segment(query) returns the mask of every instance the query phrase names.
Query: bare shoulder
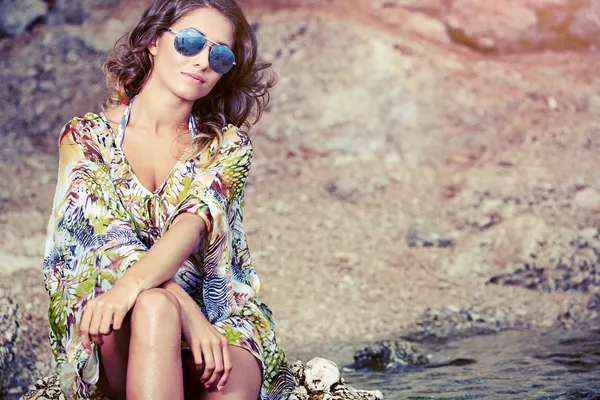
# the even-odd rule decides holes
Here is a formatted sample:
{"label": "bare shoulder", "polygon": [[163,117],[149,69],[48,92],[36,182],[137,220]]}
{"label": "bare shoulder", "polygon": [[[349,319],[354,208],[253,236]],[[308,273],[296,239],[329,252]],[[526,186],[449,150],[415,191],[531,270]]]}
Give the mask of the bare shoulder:
{"label": "bare shoulder", "polygon": [[120,123],[121,118],[126,108],[126,105],[120,104],[121,105],[114,106],[106,109],[102,111],[102,113],[111,126],[112,130],[116,132]]}

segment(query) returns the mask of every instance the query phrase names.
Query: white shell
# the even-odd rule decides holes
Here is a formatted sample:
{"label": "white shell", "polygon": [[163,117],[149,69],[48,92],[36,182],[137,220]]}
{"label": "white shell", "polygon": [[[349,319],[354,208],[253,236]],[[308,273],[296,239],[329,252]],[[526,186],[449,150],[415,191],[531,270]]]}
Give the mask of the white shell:
{"label": "white shell", "polygon": [[305,385],[311,393],[312,392],[317,393],[328,392],[332,385],[340,381],[340,373],[337,365],[332,361],[318,357],[315,357],[306,363],[305,370]]}

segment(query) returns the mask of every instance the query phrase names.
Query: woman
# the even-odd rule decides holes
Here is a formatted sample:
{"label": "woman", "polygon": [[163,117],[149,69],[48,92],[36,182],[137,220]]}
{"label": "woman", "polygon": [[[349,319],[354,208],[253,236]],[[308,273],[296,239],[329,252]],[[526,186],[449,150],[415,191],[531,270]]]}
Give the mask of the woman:
{"label": "woman", "polygon": [[66,124],[59,137],[59,176],[49,225],[43,276],[50,295],[49,317],[51,346],[60,369],[61,387],[67,398],[156,399],[285,399],[294,385],[286,358],[275,340],[275,326],[269,309],[256,298],[260,285],[252,265],[242,224],[244,190],[253,150],[247,134],[239,128],[253,113],[257,122],[275,79],[264,81],[263,74],[271,65],[257,62],[257,41],[239,6],[232,0],[154,0],[124,42],[117,46],[105,64],[109,97],[101,114],[89,113]]}

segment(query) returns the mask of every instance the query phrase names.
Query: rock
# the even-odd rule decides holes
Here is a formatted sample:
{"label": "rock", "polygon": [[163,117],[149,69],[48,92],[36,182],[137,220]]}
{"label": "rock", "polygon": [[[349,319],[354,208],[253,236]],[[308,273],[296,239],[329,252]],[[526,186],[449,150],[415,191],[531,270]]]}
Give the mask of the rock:
{"label": "rock", "polygon": [[59,380],[57,376],[48,376],[50,377],[45,377],[37,381],[32,389],[26,394],[22,396],[20,400],[65,400],[65,395],[61,392]]}
{"label": "rock", "polygon": [[[0,159],[9,162],[17,157],[22,158],[26,153],[33,154],[30,142],[35,140],[39,147],[51,152],[56,152],[56,138],[61,127],[67,121],[75,116],[81,116],[86,112],[99,108],[92,105],[100,99],[101,83],[101,70],[98,54],[91,50],[78,38],[64,32],[56,31],[45,31],[31,38],[27,46],[14,46],[6,57],[0,57],[0,81],[4,82],[0,87],[0,96],[3,100],[1,120],[10,120],[11,124],[0,124]],[[43,115],[36,115],[36,107],[31,105],[44,104]],[[86,87],[86,90],[73,90],[78,87]],[[42,82],[47,82],[47,86],[42,87]]]}
{"label": "rock", "polygon": [[331,395],[332,393],[331,400],[345,400],[349,399],[362,400],[378,400],[383,399],[383,394],[378,390],[372,391],[362,390],[358,390],[354,388],[343,385],[336,385],[332,390]]}
{"label": "rock", "polygon": [[417,349],[410,343],[404,340],[395,340],[391,341],[380,341],[370,345],[355,353],[353,368],[365,368],[375,370],[392,370],[401,369],[413,366],[421,366],[429,364],[429,359],[424,353]]}
{"label": "rock", "polygon": [[510,329],[525,328],[528,324],[519,318],[510,310],[491,308],[469,307],[464,308],[445,307],[441,308],[428,308],[422,317],[404,338],[411,341],[420,342],[436,342],[443,343],[452,340],[479,335],[493,334]]}
{"label": "rock", "polygon": [[353,181],[347,177],[342,176],[342,177],[335,179],[330,180],[325,184],[325,188],[328,193],[339,200],[346,201],[353,201],[358,194],[358,190],[357,183]]}
{"label": "rock", "polygon": [[0,395],[5,387],[13,373],[13,365],[15,358],[18,340],[20,335],[19,316],[19,312],[18,307],[8,295],[4,291],[0,290]]}
{"label": "rock", "polygon": [[529,215],[525,215],[514,219],[506,221],[498,225],[494,231],[489,233],[494,239],[493,247],[489,258],[495,264],[504,267],[517,259],[529,257],[535,253],[541,244],[545,242],[550,234],[551,230],[544,220]]}
{"label": "rock", "polygon": [[[445,19],[450,37],[456,42],[481,52],[498,52],[502,53],[532,51],[538,51],[547,49],[560,50],[582,50],[600,46],[600,4],[595,1],[576,0],[572,1],[560,0],[508,0],[501,3],[491,3],[474,0],[457,0],[452,3]],[[439,13],[438,17],[444,19],[444,13]]]}
{"label": "rock", "polygon": [[419,224],[415,224],[410,227],[407,234],[407,242],[410,247],[450,247],[455,244],[451,235],[436,229],[426,224],[420,223]]}
{"label": "rock", "polygon": [[448,11],[448,7],[450,3],[446,0],[376,0],[372,2],[374,7],[385,11],[392,7],[402,7],[412,11],[418,11],[429,15],[438,16]]}
{"label": "rock", "polygon": [[551,96],[547,98],[547,105],[550,110],[554,111],[558,109],[559,105],[558,106],[558,101],[553,97]]}
{"label": "rock", "polygon": [[574,197],[574,201],[577,206],[578,207],[585,210],[596,211],[600,211],[600,192],[592,188],[587,188],[577,192]]}
{"label": "rock", "polygon": [[289,400],[309,400],[310,398],[308,391],[304,386],[297,386],[289,398]]}
{"label": "rock", "polygon": [[572,15],[572,20],[568,28],[569,33],[575,38],[584,43],[593,45],[600,46],[600,3],[597,1],[590,1],[589,6],[576,10]]}
{"label": "rock", "polygon": [[87,23],[81,26],[70,26],[67,30],[75,36],[79,37],[85,44],[89,48],[99,53],[105,53],[111,51],[119,38],[126,34],[127,30],[131,28],[127,22],[119,18],[109,18],[97,23]]}
{"label": "rock", "polygon": [[340,374],[337,365],[331,361],[322,358],[316,357],[307,362],[305,369],[305,385],[307,389],[313,393],[321,393],[329,390],[333,384],[340,382]]}
{"label": "rock", "polygon": [[588,228],[579,233],[566,229],[556,230],[530,254],[514,261],[509,265],[513,268],[513,272],[492,277],[489,281],[491,283],[507,285],[513,285],[546,292],[561,291],[578,291],[587,292],[593,290],[600,290],[600,241],[597,228]]}
{"label": "rock", "polygon": [[482,52],[502,52],[516,47],[525,37],[530,36],[537,23],[537,19],[535,13],[516,0],[506,0],[502,2],[483,2],[476,0],[454,0],[446,21],[449,34],[454,41]]}
{"label": "rock", "polygon": [[54,0],[48,18],[48,23],[53,24],[82,24],[90,15],[94,11],[98,8],[108,8],[113,7],[119,4],[120,0]]}
{"label": "rock", "polygon": [[296,385],[299,386],[303,386],[305,382],[304,369],[302,362],[298,360],[290,365],[291,370],[296,380]]}
{"label": "rock", "polygon": [[317,357],[307,362],[305,367],[301,361],[296,361],[290,365],[296,379],[296,387],[288,399],[293,400],[303,400],[318,399],[323,400],[327,399],[332,400],[380,400],[384,398],[382,394],[379,390],[372,391],[356,389],[345,384],[337,366],[333,361]]}
{"label": "rock", "polygon": [[11,36],[15,36],[22,33],[35,21],[45,16],[48,9],[48,6],[42,0],[0,0],[0,32]]}

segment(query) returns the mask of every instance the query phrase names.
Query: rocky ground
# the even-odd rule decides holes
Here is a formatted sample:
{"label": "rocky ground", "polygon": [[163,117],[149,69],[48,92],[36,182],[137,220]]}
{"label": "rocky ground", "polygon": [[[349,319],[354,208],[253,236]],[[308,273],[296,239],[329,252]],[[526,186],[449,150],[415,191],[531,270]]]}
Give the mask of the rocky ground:
{"label": "rocky ground", "polygon": [[[284,0],[267,2],[243,1],[257,31],[263,58],[272,62],[280,78],[267,112],[252,132],[256,154],[247,190],[245,223],[255,264],[263,283],[262,299],[275,311],[281,343],[292,359],[320,354],[338,343],[360,343],[416,332],[432,332],[431,325],[417,323],[434,308],[450,307],[462,322],[466,315],[497,316],[501,327],[527,326],[533,329],[577,328],[598,317],[600,274],[600,181],[597,176],[600,159],[600,92],[598,42],[600,6],[595,1],[514,0],[503,10],[483,10],[477,1]],[[59,0],[49,3],[31,0],[40,14],[18,29],[11,25],[0,40],[0,151],[0,286],[19,307],[21,332],[12,380],[14,394],[51,371],[45,318],[47,298],[41,280],[44,235],[56,178],[56,137],[61,125],[74,116],[100,109],[103,80],[100,67],[108,49],[144,9],[142,0],[97,3],[84,0],[78,15],[66,17]],[[0,0],[0,11],[16,7],[16,1]]]}

